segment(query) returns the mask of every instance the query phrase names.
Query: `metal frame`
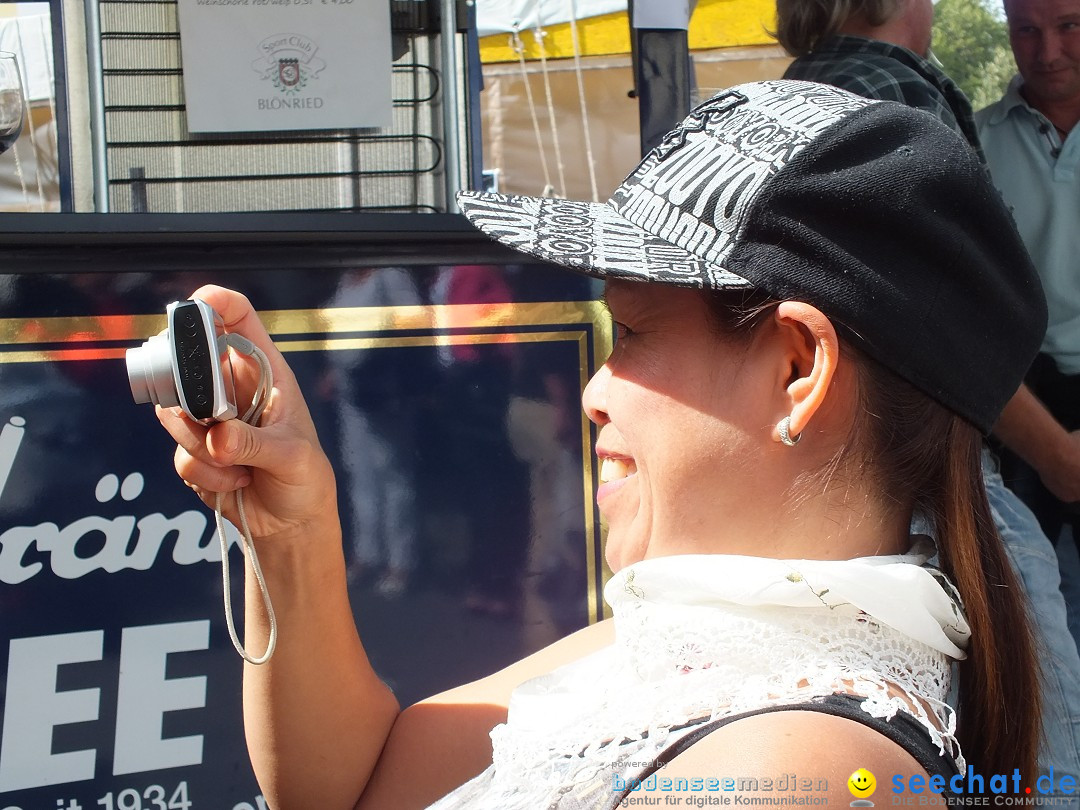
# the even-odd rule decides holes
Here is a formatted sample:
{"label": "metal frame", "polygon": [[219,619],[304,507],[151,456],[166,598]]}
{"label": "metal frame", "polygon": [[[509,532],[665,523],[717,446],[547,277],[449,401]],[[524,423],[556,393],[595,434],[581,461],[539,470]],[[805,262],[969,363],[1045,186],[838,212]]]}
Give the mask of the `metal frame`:
{"label": "metal frame", "polygon": [[[463,62],[461,36],[464,7],[451,0],[390,0],[392,38],[414,40],[412,60],[397,55],[393,69],[396,83],[395,108],[412,108],[412,124],[405,125],[403,117],[393,128],[261,133],[190,134],[180,139],[168,134],[143,137],[133,134],[131,115],[182,115],[183,102],[170,96],[136,103],[113,96],[112,80],[131,81],[147,76],[181,76],[181,66],[172,64],[118,65],[111,49],[129,47],[129,43],[179,41],[179,30],[131,29],[101,11],[105,3],[114,9],[133,2],[173,7],[176,0],[85,0],[86,9],[93,112],[95,212],[169,210],[145,201],[165,188],[239,188],[242,183],[258,189],[260,184],[312,183],[324,191],[333,184],[354,189],[349,200],[300,199],[265,207],[269,211],[383,211],[438,212],[453,204],[454,193],[466,182],[461,165],[469,158],[463,142],[469,132],[459,122],[466,68]],[[202,165],[202,151],[250,146],[261,149],[263,172],[224,173],[215,166],[185,172],[139,171],[139,159],[166,160],[168,152],[191,157],[196,165]],[[317,144],[316,149],[340,149],[341,164],[327,167],[315,160],[311,167],[289,172],[275,172],[277,155],[307,144]],[[386,177],[406,177],[412,185],[378,197],[374,192],[388,190]],[[259,208],[219,202],[215,213],[226,216]],[[364,151],[371,148],[393,153],[379,163]],[[361,180],[371,183],[372,199],[365,199]],[[416,56],[415,42],[422,43],[423,59]],[[177,210],[200,208],[196,205],[177,205]]]}
{"label": "metal frame", "polygon": [[660,142],[664,135],[681,121],[690,110],[691,94],[691,66],[687,31],[683,29],[646,29],[633,27],[633,0],[628,0],[631,42],[631,57],[634,79],[634,93],[639,103],[639,110],[641,154],[645,155]]}
{"label": "metal frame", "polygon": [[197,270],[205,264],[208,249],[232,267],[262,270],[276,265],[340,271],[369,256],[384,262],[391,258],[401,265],[444,264],[449,255],[468,256],[470,263],[520,264],[527,259],[476,231],[460,214],[375,214],[285,213],[242,213],[142,214],[128,213],[34,214],[12,213],[0,217],[0,263],[7,273],[162,272]]}
{"label": "metal frame", "polygon": [[[52,44],[54,105],[56,110],[57,164],[61,212],[73,212],[74,204],[69,118],[67,95],[67,71],[65,49],[63,0],[22,0],[26,2],[35,2],[46,3],[49,7]],[[4,3],[17,3],[21,0],[0,0]]]}

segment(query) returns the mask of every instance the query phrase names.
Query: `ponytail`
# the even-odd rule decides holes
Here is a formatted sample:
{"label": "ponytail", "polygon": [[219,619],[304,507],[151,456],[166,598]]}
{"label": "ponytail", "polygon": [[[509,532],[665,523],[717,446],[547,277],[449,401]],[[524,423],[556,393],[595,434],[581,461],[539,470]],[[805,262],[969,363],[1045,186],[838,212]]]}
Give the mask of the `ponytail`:
{"label": "ponytail", "polygon": [[966,659],[959,664],[959,697],[957,738],[969,763],[984,774],[1011,774],[1016,767],[1029,780],[1036,776],[1040,729],[1039,675],[1026,597],[994,525],[983,482],[981,458],[982,438],[976,427],[944,408],[874,361],[859,356],[863,424],[855,426],[871,471],[879,477],[883,490],[900,498],[906,493],[914,500],[915,508],[934,522],[941,566],[960,592],[971,633]]}
{"label": "ponytail", "polygon": [[955,417],[945,456],[943,512],[937,516],[942,566],[962,595],[972,636],[967,658],[960,666],[958,740],[984,774],[1011,773],[1014,767],[1029,779],[1035,778],[1040,729],[1040,698],[1034,641],[1025,595],[994,525],[980,472],[981,438],[973,427]]}

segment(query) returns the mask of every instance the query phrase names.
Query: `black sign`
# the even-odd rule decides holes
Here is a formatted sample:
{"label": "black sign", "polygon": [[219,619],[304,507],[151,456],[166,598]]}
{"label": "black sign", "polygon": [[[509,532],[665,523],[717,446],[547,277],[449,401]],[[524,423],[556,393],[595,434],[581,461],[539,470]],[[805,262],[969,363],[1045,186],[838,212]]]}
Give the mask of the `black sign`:
{"label": "black sign", "polygon": [[[0,787],[0,810],[252,810],[265,807],[248,764],[241,721],[241,663],[228,638],[223,613],[219,547],[211,515],[172,472],[172,445],[148,406],[133,404],[122,355],[164,326],[164,306],[208,280],[242,290],[252,299],[304,387],[325,447],[337,471],[352,600],[369,656],[404,704],[488,673],[599,617],[602,570],[590,427],[578,403],[584,383],[611,346],[607,319],[586,280],[537,266],[377,266],[311,273],[299,269],[146,274],[124,273],[0,276]],[[242,605],[239,577],[234,577],[233,605]],[[233,546],[233,570],[243,570]]]}

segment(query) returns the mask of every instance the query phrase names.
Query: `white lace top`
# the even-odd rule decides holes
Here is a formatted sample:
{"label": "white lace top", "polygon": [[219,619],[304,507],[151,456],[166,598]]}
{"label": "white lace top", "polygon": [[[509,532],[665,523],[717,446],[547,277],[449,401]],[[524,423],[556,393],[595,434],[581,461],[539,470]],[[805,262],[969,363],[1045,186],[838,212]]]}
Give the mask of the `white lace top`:
{"label": "white lace top", "polygon": [[923,724],[934,743],[964,764],[955,740],[955,717],[948,703],[953,660],[963,658],[969,630],[951,584],[925,563],[934,548],[919,541],[908,554],[841,561],[786,561],[727,555],[685,555],[643,561],[622,570],[604,588],[615,618],[615,644],[518,687],[511,698],[508,721],[492,730],[493,766],[431,806],[431,810],[525,810],[600,807],[612,799],[612,773],[633,777],[691,725],[772,705],[792,704],[839,692],[864,696],[862,707],[870,716],[888,719],[902,710]]}

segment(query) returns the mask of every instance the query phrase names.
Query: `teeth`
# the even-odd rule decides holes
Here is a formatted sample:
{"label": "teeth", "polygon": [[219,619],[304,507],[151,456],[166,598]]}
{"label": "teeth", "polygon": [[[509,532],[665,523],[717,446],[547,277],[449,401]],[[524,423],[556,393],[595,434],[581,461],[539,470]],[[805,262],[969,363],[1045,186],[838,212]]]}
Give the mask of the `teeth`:
{"label": "teeth", "polygon": [[601,482],[608,482],[622,479],[626,477],[630,474],[630,467],[625,461],[611,458],[605,458],[601,464],[600,475]]}

